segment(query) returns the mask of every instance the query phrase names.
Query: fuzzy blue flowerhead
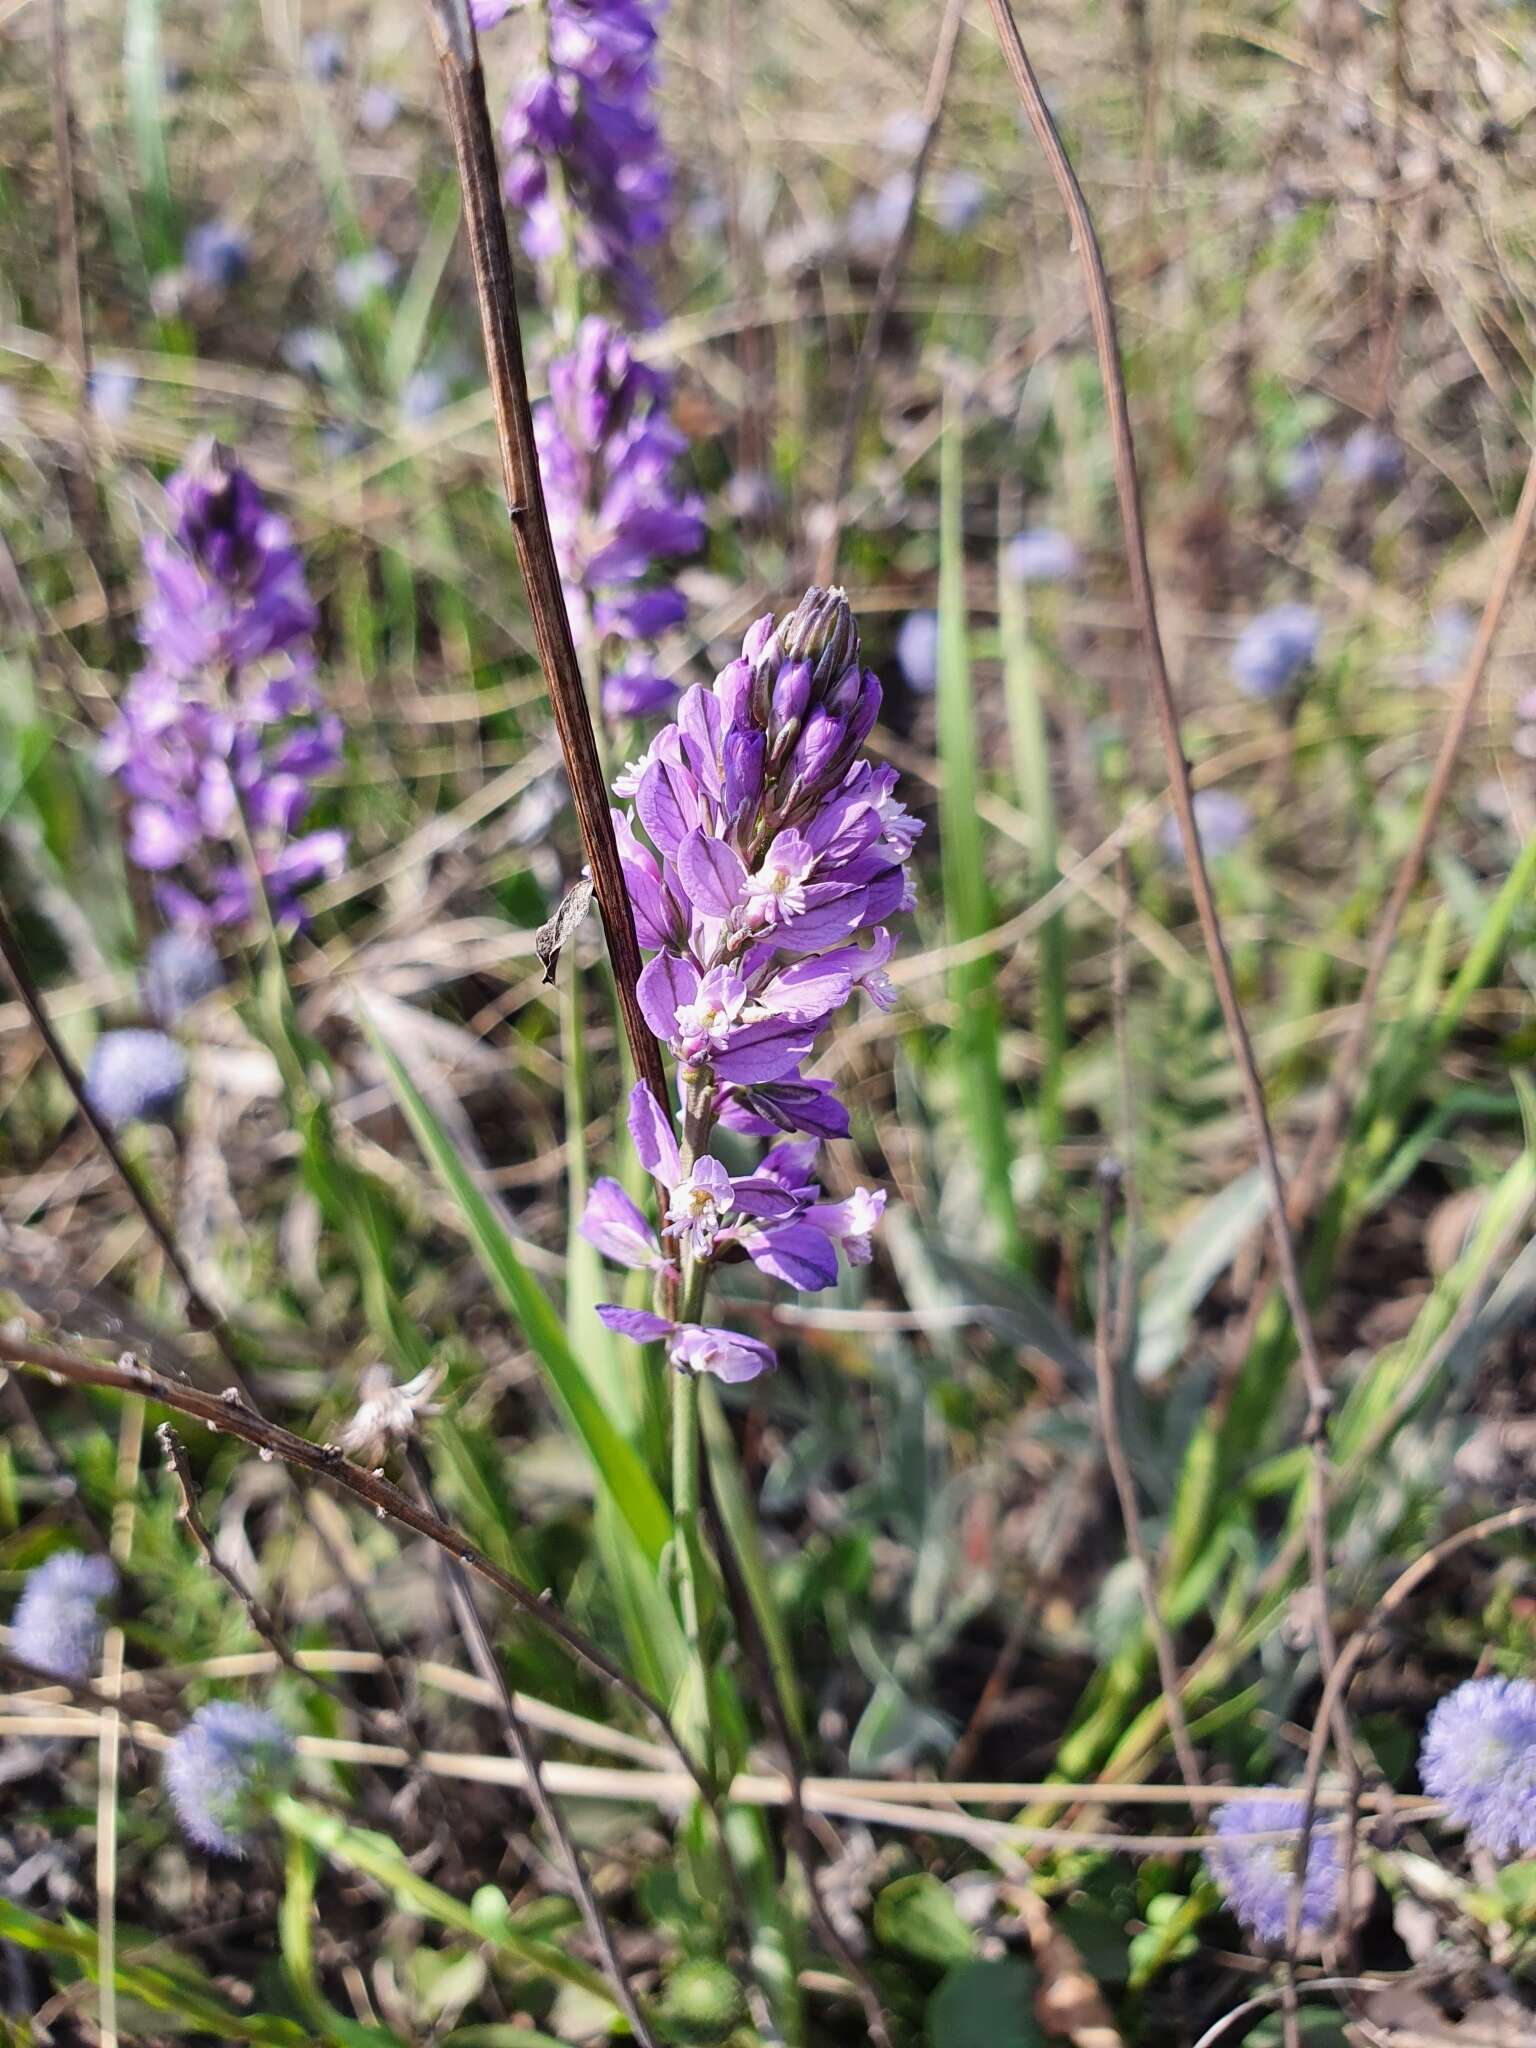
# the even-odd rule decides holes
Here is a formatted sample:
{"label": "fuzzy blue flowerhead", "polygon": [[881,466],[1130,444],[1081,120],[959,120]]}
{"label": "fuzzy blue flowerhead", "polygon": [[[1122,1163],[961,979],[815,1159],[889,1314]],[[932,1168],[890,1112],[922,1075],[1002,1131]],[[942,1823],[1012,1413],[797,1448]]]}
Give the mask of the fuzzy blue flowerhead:
{"label": "fuzzy blue flowerhead", "polygon": [[1018,583],[1027,584],[1063,581],[1075,575],[1081,566],[1080,552],[1069,536],[1051,528],[1032,528],[1018,532],[1003,551],[1006,572]]}
{"label": "fuzzy blue flowerhead", "polygon": [[1262,699],[1281,694],[1314,659],[1322,624],[1316,609],[1299,603],[1283,603],[1251,619],[1240,635],[1233,652],[1231,669],[1234,682],[1244,695]]}
{"label": "fuzzy blue flowerhead", "polygon": [[85,1093],[93,1109],[108,1124],[116,1128],[133,1122],[163,1120],[172,1113],[187,1078],[187,1063],[179,1046],[162,1032],[144,1029],[126,1029],[105,1032],[94,1045],[85,1074]]}
{"label": "fuzzy blue flowerhead", "polygon": [[[1221,1806],[1214,1815],[1215,1839],[1206,1854],[1209,1868],[1235,1918],[1264,1942],[1279,1944],[1288,1932],[1296,1860],[1305,1808],[1301,1799],[1280,1801],[1241,1797]],[[1327,1927],[1336,1913],[1340,1881],[1340,1856],[1336,1834],[1315,1824],[1309,1840],[1301,1922],[1302,1932],[1316,1935]],[[1293,1839],[1274,1841],[1245,1840],[1250,1836],[1287,1831]]]}
{"label": "fuzzy blue flowerhead", "polygon": [[158,1021],[168,1026],[177,1022],[190,1008],[223,985],[223,971],[217,951],[206,933],[193,929],[173,929],[157,935],[147,948],[142,979],[145,1002]]}
{"label": "fuzzy blue flowerhead", "polygon": [[904,618],[897,634],[896,647],[897,662],[910,689],[921,694],[930,694],[936,689],[938,656],[938,621],[936,612],[924,610],[911,613]]}
{"label": "fuzzy blue flowerhead", "polygon": [[[1208,858],[1218,858],[1235,850],[1247,836],[1252,826],[1252,812],[1241,797],[1219,787],[1196,792],[1193,798],[1193,808],[1203,848]],[[1166,858],[1177,866],[1184,863],[1184,849],[1177,818],[1171,814],[1163,820],[1159,833],[1159,843]]]}
{"label": "fuzzy blue flowerhead", "polygon": [[1419,1759],[1420,1776],[1426,1792],[1444,1801],[1449,1817],[1464,1825],[1472,1842],[1498,1857],[1536,1853],[1536,1680],[1492,1677],[1470,1680],[1440,1701],[1429,1717]]}
{"label": "fuzzy blue flowerhead", "polygon": [[30,1574],[12,1619],[12,1649],[28,1665],[75,1684],[87,1680],[96,1663],[102,1630],[98,1606],[117,1589],[117,1573],[108,1559],[73,1551],[56,1552]]}
{"label": "fuzzy blue flowerhead", "polygon": [[238,1702],[220,1701],[200,1708],[174,1738],[166,1755],[165,1781],[182,1828],[195,1844],[213,1853],[241,1857],[265,1796],[285,1787],[292,1773],[294,1754],[292,1741],[274,1715]]}

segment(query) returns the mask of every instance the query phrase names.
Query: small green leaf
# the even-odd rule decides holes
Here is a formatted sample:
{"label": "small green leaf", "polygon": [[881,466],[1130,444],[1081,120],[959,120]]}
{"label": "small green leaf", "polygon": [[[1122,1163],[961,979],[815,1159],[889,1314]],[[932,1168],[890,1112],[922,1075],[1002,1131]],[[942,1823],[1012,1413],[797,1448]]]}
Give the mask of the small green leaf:
{"label": "small green leaf", "polygon": [[946,1887],[935,1877],[925,1872],[902,1878],[883,1889],[876,1902],[874,1920],[876,1934],[882,1945],[942,1969],[971,1960],[976,1942],[972,1931],[964,1924]]}
{"label": "small green leaf", "polygon": [[1032,2014],[1035,1974],[1027,1964],[1012,1959],[968,1963],[950,1971],[929,2000],[926,2030],[930,2048],[1047,2048],[1046,2038]]}

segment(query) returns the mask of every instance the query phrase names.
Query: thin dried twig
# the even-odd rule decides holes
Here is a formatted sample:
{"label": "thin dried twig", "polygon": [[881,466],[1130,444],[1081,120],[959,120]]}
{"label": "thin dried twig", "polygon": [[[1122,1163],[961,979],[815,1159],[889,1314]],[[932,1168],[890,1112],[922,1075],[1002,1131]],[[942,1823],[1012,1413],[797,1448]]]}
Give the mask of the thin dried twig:
{"label": "thin dried twig", "polygon": [[653,1721],[698,1784],[698,1771],[673,1729],[665,1708],[552,1605],[482,1554],[460,1533],[384,1478],[354,1464],[333,1444],[317,1445],[259,1414],[243,1396],[232,1390],[220,1397],[167,1377],[126,1354],[111,1366],[47,1344],[34,1343],[4,1330],[0,1332],[0,1359],[78,1386],[91,1386],[144,1397],[219,1432],[236,1438],[290,1467],[330,1481],[381,1518],[390,1520],[429,1540],[492,1586],[551,1635],[595,1675],[625,1695]]}
{"label": "thin dried twig", "polygon": [[640,1009],[636,989],[642,961],[610,814],[610,805],[572,634],[540,479],[508,239],[486,92],[468,0],[426,0],[462,192],[478,297],[507,507],[537,645],[608,943],[624,1026],[636,1069],[663,1103],[670,1099],[659,1047]]}
{"label": "thin dried twig", "polygon": [[1331,1401],[1287,1214],[1287,1198],[1261,1080],[1236,987],[1195,819],[1189,768],[1162,642],[1147,551],[1138,469],[1111,294],[1093,218],[1022,41],[1009,0],[988,0],[1004,58],[1067,212],[1084,273],[1111,434],[1116,485],[1134,605],[1139,619],[1173,805],[1207,956],[1238,1070],[1261,1169],[1270,1193],[1275,1260],[1294,1329],[1309,1404],[1305,1432],[1314,1463],[1309,1514],[1311,1564],[1320,1662],[1326,1675],[1336,1656],[1327,1591],[1328,1514],[1326,1424]]}
{"label": "thin dried twig", "polygon": [[1389,898],[1373,932],[1365,973],[1350,1033],[1337,1054],[1311,1140],[1290,1188],[1288,1214],[1294,1229],[1311,1217],[1358,1093],[1385,973],[1407,905],[1420,881],[1488,665],[1536,515],[1536,450],[1533,446],[1520,497],[1472,647],[1457,690],[1420,808],[1413,839],[1402,859]]}
{"label": "thin dried twig", "polygon": [[849,385],[830,497],[824,510],[827,526],[820,542],[814,581],[823,586],[833,582],[845,520],[845,508],[867,396],[879,359],[886,325],[900,285],[913,234],[925,177],[939,131],[955,51],[964,16],[965,0],[947,0],[922,105],[923,133],[909,171],[910,189],[900,229],[884,258]]}
{"label": "thin dried twig", "polygon": [[188,1318],[194,1327],[212,1335],[231,1367],[238,1372],[241,1365],[223,1318],[202,1293],[154,1197],[122,1151],[111,1125],[97,1112],[88,1095],[80,1070],[55,1030],[39,986],[32,973],[18,935],[4,903],[0,901],[0,958],[80,1113],[124,1185],[183,1292]]}
{"label": "thin dried twig", "polygon": [[[1187,1787],[1201,1785],[1201,1771],[1180,1696],[1180,1666],[1162,1608],[1156,1574],[1143,1532],[1134,1474],[1121,1435],[1117,1394],[1118,1349],[1112,1330],[1113,1233],[1117,1195],[1128,1172],[1130,1097],[1127,1089],[1122,1107],[1124,1162],[1106,1162],[1100,1173],[1101,1204],[1098,1231],[1094,1347],[1095,1378],[1100,1431],[1130,1553],[1138,1575],[1168,1715],[1170,1733],[1180,1771]],[[1117,921],[1113,975],[1114,1030],[1123,1063],[1128,1056],[1125,924],[1123,914]],[[1120,1336],[1127,1326],[1122,1316]]]}

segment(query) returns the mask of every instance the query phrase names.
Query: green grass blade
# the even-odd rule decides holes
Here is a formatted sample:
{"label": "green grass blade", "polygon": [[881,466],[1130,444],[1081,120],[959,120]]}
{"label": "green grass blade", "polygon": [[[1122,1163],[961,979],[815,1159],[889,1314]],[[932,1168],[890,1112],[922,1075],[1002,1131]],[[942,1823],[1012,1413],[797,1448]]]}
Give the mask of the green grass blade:
{"label": "green grass blade", "polygon": [[[949,401],[941,454],[941,517],[937,731],[942,780],[940,811],[946,931],[952,945],[975,939],[992,925],[992,909],[985,875],[983,835],[977,805],[979,777],[967,636],[962,519],[962,429],[958,399]],[[959,1085],[981,1175],[983,1197],[1005,1257],[1024,1264],[1025,1248],[1013,1202],[1006,1098],[1000,1069],[1001,1017],[995,990],[996,962],[983,958],[951,969],[949,994],[957,1012],[954,1039]]]}
{"label": "green grass blade", "polygon": [[[1020,807],[1033,824],[1036,836],[1030,879],[1032,898],[1045,894],[1060,877],[1056,817],[1045,714],[1039,683],[1042,656],[1031,635],[1024,586],[1006,572],[1000,551],[997,580],[999,629],[1010,745]],[[1063,1133],[1062,1093],[1067,1047],[1067,934],[1064,913],[1056,911],[1039,931],[1039,1026],[1044,1051],[1038,1097],[1040,1141],[1048,1166]]]}
{"label": "green grass blade", "polygon": [[412,1131],[443,1186],[453,1198],[484,1271],[540,1361],[568,1425],[590,1456],[599,1484],[605,1488],[649,1563],[655,1568],[672,1536],[671,1517],[656,1484],[631,1444],[622,1436],[569,1343],[556,1308],[524,1265],[506,1228],[398,1059],[369,1018],[369,1030]]}
{"label": "green grass blade", "polygon": [[613,2004],[613,1995],[600,1973],[573,1958],[552,1943],[517,1931],[502,1914],[486,1913],[466,1905],[419,1875],[390,1837],[351,1826],[334,1814],[320,1811],[287,1794],[272,1800],[272,1813],[283,1829],[324,1857],[368,1877],[385,1887],[402,1909],[489,1946],[510,1961],[545,1978],[571,1985]]}

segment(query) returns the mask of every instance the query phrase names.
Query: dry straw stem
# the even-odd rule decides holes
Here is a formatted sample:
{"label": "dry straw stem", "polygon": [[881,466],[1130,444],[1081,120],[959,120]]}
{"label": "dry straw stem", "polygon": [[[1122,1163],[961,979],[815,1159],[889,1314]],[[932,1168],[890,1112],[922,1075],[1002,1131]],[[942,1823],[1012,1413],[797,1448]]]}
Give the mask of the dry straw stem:
{"label": "dry straw stem", "polygon": [[[1125,925],[1123,915],[1117,922],[1113,976],[1114,1029],[1122,1067],[1122,1122],[1125,1128],[1125,1163],[1114,1171],[1108,1161],[1100,1175],[1101,1199],[1097,1248],[1094,1361],[1098,1412],[1106,1459],[1119,1504],[1128,1547],[1138,1575],[1169,1719],[1170,1732],[1181,1775],[1190,1789],[1201,1785],[1200,1767],[1179,1693],[1179,1664],[1162,1609],[1153,1561],[1144,1538],[1133,1470],[1121,1436],[1117,1395],[1117,1359],[1112,1304],[1115,1210],[1122,1180],[1130,1175],[1131,1097],[1126,1068],[1128,1056]],[[1118,1320],[1121,1333],[1130,1328],[1130,1318],[1123,1312]],[[1129,1283],[1132,1253],[1128,1246],[1125,1271]]]}
{"label": "dry straw stem", "polygon": [[497,430],[507,508],[537,644],[608,943],[624,1026],[636,1069],[663,1104],[670,1099],[658,1043],[645,1021],[635,992],[642,962],[610,814],[610,805],[564,597],[541,484],[495,147],[475,33],[466,0],[426,0],[464,203]]}
{"label": "dry straw stem", "polygon": [[866,401],[879,358],[886,326],[905,267],[929,162],[938,136],[955,50],[964,17],[965,0],[947,0],[922,106],[923,134],[909,170],[910,188],[900,229],[884,259],[850,381],[830,499],[825,511],[827,529],[822,540],[813,581],[823,586],[833,583],[845,520],[844,502],[849,489]]}
{"label": "dry straw stem", "polygon": [[[950,1802],[923,1803],[908,1795],[947,1788],[806,1777],[800,1788],[806,1812],[964,1842],[1002,1863],[1019,1867],[1019,1852],[1032,1847],[1063,1847],[1135,1855],[1165,1856],[1204,1851],[1210,1840],[1206,1834],[1119,1834],[979,1819]],[[547,1789],[563,1797],[639,1805],[670,1815],[681,1811],[695,1795],[694,1781],[681,1769],[593,1765],[556,1760],[542,1764]],[[101,1736],[106,1696],[92,1687],[66,1688],[80,1708],[33,1701],[38,1695],[15,1695],[19,1712],[0,1716],[0,1734],[87,1741]],[[525,1767],[507,1756],[430,1750],[421,1753],[424,1767],[445,1780],[528,1789]],[[388,1769],[405,1768],[416,1760],[402,1746],[340,1737],[298,1736],[298,1754],[316,1761]],[[730,1783],[729,1798],[735,1804],[773,1810],[789,1806],[795,1794],[787,1778],[778,1773],[742,1772]],[[145,1749],[163,1750],[175,1736],[175,1726],[136,1718],[128,1730]],[[1438,1801],[1410,1800],[1393,1809],[1405,1821],[1420,1822],[1440,1813]],[[1294,1842],[1295,1830],[1277,1828],[1224,1838],[1254,1844]],[[1010,1788],[1011,1792],[1063,1791],[1054,1785]],[[0,1662],[15,1662],[2,1650]],[[1231,1798],[1230,1787],[1216,1796]]]}

